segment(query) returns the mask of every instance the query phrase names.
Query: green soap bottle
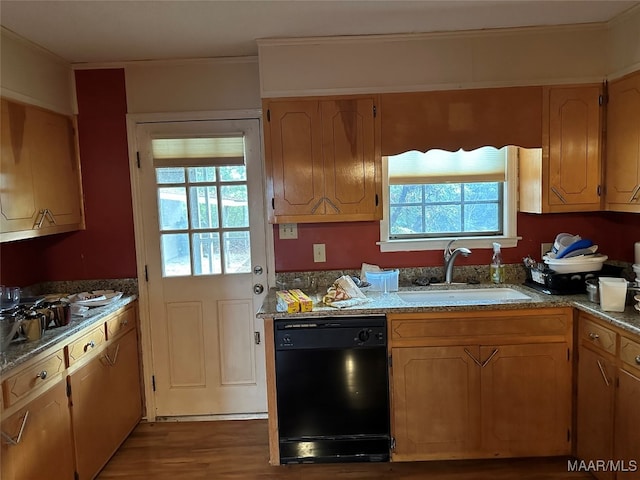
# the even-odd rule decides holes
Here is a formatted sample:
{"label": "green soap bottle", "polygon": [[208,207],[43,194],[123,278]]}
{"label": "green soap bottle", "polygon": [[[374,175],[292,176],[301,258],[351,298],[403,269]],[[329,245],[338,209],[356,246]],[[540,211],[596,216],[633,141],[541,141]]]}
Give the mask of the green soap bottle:
{"label": "green soap bottle", "polygon": [[490,278],[492,282],[496,284],[500,284],[504,283],[505,273],[504,264],[502,263],[501,246],[499,243],[493,243],[493,254],[490,267]]}

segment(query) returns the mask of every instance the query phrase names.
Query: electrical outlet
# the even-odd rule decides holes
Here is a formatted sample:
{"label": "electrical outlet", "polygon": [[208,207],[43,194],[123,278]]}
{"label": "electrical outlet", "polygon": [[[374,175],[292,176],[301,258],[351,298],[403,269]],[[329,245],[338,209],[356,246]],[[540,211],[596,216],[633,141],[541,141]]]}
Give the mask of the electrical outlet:
{"label": "electrical outlet", "polygon": [[541,243],[541,258],[547,253],[552,250],[553,244],[554,243]]}
{"label": "electrical outlet", "polygon": [[326,259],[325,244],[314,244],[313,247],[313,252],[314,262],[318,263],[322,262],[326,262]]}
{"label": "electrical outlet", "polygon": [[282,239],[297,239],[298,237],[297,224],[293,223],[288,224],[279,224],[279,237],[282,241]]}

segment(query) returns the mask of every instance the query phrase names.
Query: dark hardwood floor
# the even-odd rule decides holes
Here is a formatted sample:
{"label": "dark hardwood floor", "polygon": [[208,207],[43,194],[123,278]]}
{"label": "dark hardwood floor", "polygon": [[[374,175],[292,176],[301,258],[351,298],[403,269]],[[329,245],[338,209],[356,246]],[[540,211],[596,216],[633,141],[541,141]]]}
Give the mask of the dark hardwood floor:
{"label": "dark hardwood floor", "polygon": [[98,480],[120,479],[135,480],[194,480],[198,479],[219,480],[234,479],[277,480],[385,480],[390,479],[413,480],[421,479],[440,480],[545,480],[557,479],[588,480],[593,478],[588,473],[568,472],[567,459],[549,458],[470,461],[387,463],[270,466],[268,460],[267,420],[249,420],[247,421],[141,423],[134,431],[99,475]]}

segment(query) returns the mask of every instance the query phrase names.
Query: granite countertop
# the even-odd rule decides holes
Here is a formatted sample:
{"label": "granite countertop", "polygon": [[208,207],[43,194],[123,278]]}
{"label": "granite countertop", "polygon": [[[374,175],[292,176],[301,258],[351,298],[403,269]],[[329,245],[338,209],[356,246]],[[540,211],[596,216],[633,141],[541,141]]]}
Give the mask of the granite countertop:
{"label": "granite countertop", "polygon": [[13,343],[9,345],[0,362],[0,375],[4,376],[8,372],[12,369],[25,362],[36,355],[58,344],[62,347],[65,339],[86,328],[101,321],[110,314],[131,303],[137,299],[137,295],[133,294],[125,294],[120,299],[105,306],[91,308],[84,317],[76,316],[72,316],[70,323],[66,326],[49,329],[45,331],[41,339],[31,342]]}
{"label": "granite countertop", "polygon": [[[566,295],[548,295],[523,285],[509,284],[501,285],[480,284],[474,285],[431,286],[425,287],[400,287],[399,292],[391,292],[385,295],[380,292],[365,292],[368,301],[359,305],[340,309],[324,305],[321,301],[322,295],[318,293],[309,295],[314,301],[313,311],[301,313],[277,312],[276,307],[276,289],[271,289],[257,315],[261,318],[295,318],[321,316],[343,316],[400,313],[440,312],[482,310],[497,310],[542,308],[557,307],[573,307],[586,312],[636,335],[640,335],[640,313],[631,306],[627,306],[624,312],[603,312],[599,305],[588,301],[586,294]],[[397,293],[415,290],[459,289],[487,288],[510,288],[525,294],[532,298],[525,300],[504,300],[488,301],[474,305],[449,303],[445,305],[435,305],[427,303],[407,302],[400,298]]]}

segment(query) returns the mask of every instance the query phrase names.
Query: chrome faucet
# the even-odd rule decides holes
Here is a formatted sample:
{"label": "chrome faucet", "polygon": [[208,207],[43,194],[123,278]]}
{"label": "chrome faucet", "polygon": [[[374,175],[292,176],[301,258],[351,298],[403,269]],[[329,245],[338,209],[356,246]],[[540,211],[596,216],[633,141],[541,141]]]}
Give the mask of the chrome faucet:
{"label": "chrome faucet", "polygon": [[452,250],[451,245],[458,239],[454,239],[449,242],[445,248],[444,253],[445,280],[444,282],[448,284],[452,283],[453,272],[453,268],[456,257],[460,254],[466,257],[473,253],[468,248],[462,247]]}

